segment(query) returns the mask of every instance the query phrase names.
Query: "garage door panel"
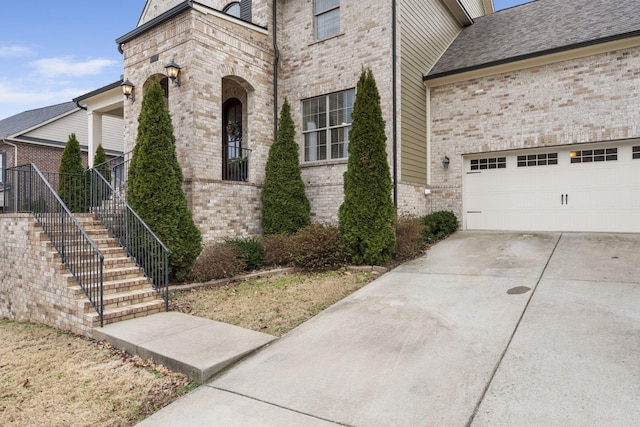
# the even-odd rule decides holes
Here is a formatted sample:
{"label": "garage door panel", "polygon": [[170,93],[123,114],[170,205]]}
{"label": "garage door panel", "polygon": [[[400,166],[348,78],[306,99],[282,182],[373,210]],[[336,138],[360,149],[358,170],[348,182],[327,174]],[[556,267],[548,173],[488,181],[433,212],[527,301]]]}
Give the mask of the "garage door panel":
{"label": "garage door panel", "polygon": [[639,218],[640,212],[640,159],[632,159],[631,144],[617,147],[617,159],[612,156],[610,161],[594,161],[597,147],[591,148],[585,145],[577,154],[586,163],[578,163],[570,149],[557,150],[557,165],[546,164],[518,167],[518,156],[531,158],[528,153],[540,153],[540,149],[500,155],[506,158],[506,167],[501,169],[469,171],[470,160],[465,158],[464,194],[463,199],[465,227],[469,229],[502,230],[561,231],[595,231],[640,232]]}

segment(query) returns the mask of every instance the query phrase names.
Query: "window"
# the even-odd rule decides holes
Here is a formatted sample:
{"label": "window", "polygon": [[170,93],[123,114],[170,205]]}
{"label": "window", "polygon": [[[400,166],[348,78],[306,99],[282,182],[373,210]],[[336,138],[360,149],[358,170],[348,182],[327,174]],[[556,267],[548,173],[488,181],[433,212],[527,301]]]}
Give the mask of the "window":
{"label": "window", "polygon": [[632,158],[635,159],[640,159],[640,146],[636,146],[632,147]]}
{"label": "window", "polygon": [[517,166],[520,167],[534,166],[557,165],[558,163],[558,157],[557,153],[546,153],[542,154],[522,155],[517,157]]}
{"label": "window", "polygon": [[5,160],[6,155],[4,152],[0,152],[0,183],[4,182],[4,172],[6,167]]}
{"label": "window", "polygon": [[226,14],[239,18],[240,18],[241,10],[240,2],[235,2],[228,4],[223,10]]}
{"label": "window", "polygon": [[493,157],[495,158],[471,159],[470,170],[497,169],[506,168],[506,157]]}
{"label": "window", "polygon": [[348,90],[305,100],[302,105],[303,114],[304,162],[344,158],[348,157],[349,133],[351,129],[351,119],[355,97],[355,89]]}
{"label": "window", "polygon": [[314,9],[315,21],[316,39],[320,40],[337,34],[340,30],[340,0],[314,0]]}
{"label": "window", "polygon": [[606,149],[600,149],[588,150],[574,151],[570,152],[571,163],[587,163],[594,162],[613,161],[617,161],[617,148],[608,148]]}

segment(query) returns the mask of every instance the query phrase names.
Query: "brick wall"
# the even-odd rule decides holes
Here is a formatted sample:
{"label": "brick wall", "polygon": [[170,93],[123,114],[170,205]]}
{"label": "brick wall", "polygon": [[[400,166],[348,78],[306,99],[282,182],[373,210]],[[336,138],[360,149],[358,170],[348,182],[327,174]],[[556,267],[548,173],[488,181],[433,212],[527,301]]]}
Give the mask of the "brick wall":
{"label": "brick wall", "polygon": [[[42,171],[55,172],[59,170],[63,149],[54,147],[14,142],[17,147],[18,153],[18,165],[23,165],[33,163]],[[0,141],[0,152],[6,153],[6,168],[14,167],[14,147]],[[83,165],[86,167],[87,163],[87,152],[82,152]]]}
{"label": "brick wall", "polygon": [[[431,89],[431,186],[433,193],[429,198],[433,210],[452,210],[462,219],[462,191],[463,155],[467,154],[616,140],[640,137],[640,126],[637,121],[640,111],[640,105],[637,101],[640,94],[640,75],[637,70],[640,63],[640,48],[629,48],[567,61],[450,84]],[[442,158],[446,155],[452,160],[447,170],[442,167]]]}
{"label": "brick wall", "polygon": [[74,295],[73,290],[78,290],[79,286],[73,280],[63,276],[66,271],[57,254],[32,214],[2,214],[0,220],[0,317],[22,322],[34,322],[81,334],[89,335],[91,329],[84,325],[79,304]]}

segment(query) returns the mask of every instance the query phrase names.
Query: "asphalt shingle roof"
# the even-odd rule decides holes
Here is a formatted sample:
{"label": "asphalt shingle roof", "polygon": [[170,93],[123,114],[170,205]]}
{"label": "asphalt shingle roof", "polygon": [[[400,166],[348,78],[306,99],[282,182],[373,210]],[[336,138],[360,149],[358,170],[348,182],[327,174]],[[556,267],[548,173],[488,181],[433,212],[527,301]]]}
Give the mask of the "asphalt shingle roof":
{"label": "asphalt shingle roof", "polygon": [[7,118],[0,121],[0,140],[16,134],[61,115],[78,108],[73,101],[23,112]]}
{"label": "asphalt shingle roof", "polygon": [[474,23],[463,30],[429,73],[426,79],[465,71],[581,46],[634,35],[640,35],[640,0],[536,0],[529,3],[503,10],[477,18]]}

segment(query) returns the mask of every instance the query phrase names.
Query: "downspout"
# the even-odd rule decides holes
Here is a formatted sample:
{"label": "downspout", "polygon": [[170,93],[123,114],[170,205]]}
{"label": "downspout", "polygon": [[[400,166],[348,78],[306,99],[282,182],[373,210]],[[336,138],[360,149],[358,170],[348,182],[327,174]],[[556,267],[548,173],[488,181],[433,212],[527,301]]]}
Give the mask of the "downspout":
{"label": "downspout", "polygon": [[393,154],[393,200],[394,206],[397,211],[398,203],[398,199],[397,192],[398,188],[397,179],[397,86],[397,68],[396,64],[397,46],[397,38],[396,33],[397,29],[396,16],[396,0],[392,0],[392,81],[392,119],[393,125],[392,134]]}
{"label": "downspout", "polygon": [[278,72],[279,54],[279,50],[277,44],[277,0],[273,0],[273,5],[272,30],[273,36],[274,58],[274,68],[273,72],[274,76],[274,87],[273,91],[274,103],[274,110],[273,114],[274,124],[274,142],[277,138],[278,126]]}

